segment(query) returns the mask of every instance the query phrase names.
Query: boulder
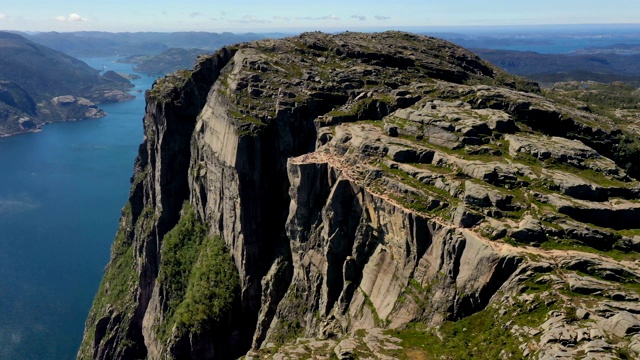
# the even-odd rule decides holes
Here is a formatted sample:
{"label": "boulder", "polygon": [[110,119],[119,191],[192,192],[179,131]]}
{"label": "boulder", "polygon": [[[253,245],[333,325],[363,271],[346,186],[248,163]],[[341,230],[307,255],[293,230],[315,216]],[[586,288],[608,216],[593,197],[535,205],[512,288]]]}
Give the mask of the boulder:
{"label": "boulder", "polygon": [[567,275],[567,282],[570,290],[576,293],[585,294],[592,294],[602,292],[611,288],[612,284],[586,276],[582,276],[572,273]]}
{"label": "boulder", "polygon": [[505,135],[505,139],[509,142],[509,151],[510,155],[515,156],[519,153],[528,154],[542,161],[548,160],[559,163],[582,169],[588,168],[600,172],[622,179],[626,178],[625,172],[616,165],[614,161],[603,156],[593,149],[580,141],[556,136],[546,136],[517,134],[519,135]]}
{"label": "boulder", "polygon": [[510,236],[519,242],[526,243],[541,243],[546,241],[546,235],[541,223],[539,220],[534,218],[530,215],[525,215],[521,221],[518,225],[518,228],[514,229],[510,232]]}
{"label": "boulder", "polygon": [[456,209],[454,213],[452,222],[457,225],[464,228],[470,228],[476,225],[485,218],[481,215],[470,211],[465,208],[463,204],[460,204]]}
{"label": "boulder", "polygon": [[612,317],[601,322],[600,325],[603,330],[614,335],[618,337],[623,337],[640,332],[640,321],[637,317],[630,313],[626,311],[622,311]]}
{"label": "boulder", "polygon": [[343,360],[350,360],[355,359],[355,350],[359,344],[355,339],[348,338],[343,340],[334,348],[334,352],[338,359]]}

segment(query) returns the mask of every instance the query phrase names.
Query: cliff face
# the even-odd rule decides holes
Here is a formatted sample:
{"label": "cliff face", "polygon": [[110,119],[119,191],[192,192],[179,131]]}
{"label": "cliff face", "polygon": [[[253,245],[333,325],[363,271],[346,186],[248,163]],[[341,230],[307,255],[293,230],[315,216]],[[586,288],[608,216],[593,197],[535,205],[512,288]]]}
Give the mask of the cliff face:
{"label": "cliff face", "polygon": [[[384,343],[378,328],[405,329],[418,323],[426,329],[500,308],[501,316],[524,316],[530,329],[545,325],[531,314],[541,305],[562,315],[565,307],[581,305],[580,291],[562,294],[573,275],[602,277],[602,267],[619,276],[599,291],[605,300],[607,291],[633,296],[623,284],[637,282],[637,264],[620,265],[607,257],[613,249],[634,258],[638,188],[634,167],[627,162],[635,136],[610,120],[561,106],[541,96],[536,85],[508,75],[457,46],[432,38],[392,32],[373,35],[348,33],[332,36],[314,32],[278,41],[268,40],[228,47],[201,59],[192,71],[182,71],[158,81],[147,95],[145,138],[136,161],[129,202],[125,208],[105,276],[89,317],[79,358],[196,358],[227,359],[247,354],[262,357],[297,353],[349,357],[367,348],[382,357],[370,340],[360,347],[359,329]],[[512,354],[546,348],[534,335],[511,334],[522,339]],[[287,346],[300,337],[328,339],[321,346],[298,349]],[[594,247],[599,255],[551,250],[555,246]],[[536,292],[528,312],[515,306],[512,300]],[[556,277],[533,287],[540,272]],[[570,259],[583,265],[561,266]],[[571,327],[566,315],[557,322]],[[569,344],[558,342],[557,351]]]}

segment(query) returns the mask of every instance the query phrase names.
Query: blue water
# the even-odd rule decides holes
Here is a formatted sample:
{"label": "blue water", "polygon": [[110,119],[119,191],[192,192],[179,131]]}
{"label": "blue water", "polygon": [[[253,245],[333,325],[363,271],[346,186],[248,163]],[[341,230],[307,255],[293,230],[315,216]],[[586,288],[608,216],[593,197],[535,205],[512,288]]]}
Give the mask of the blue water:
{"label": "blue water", "polygon": [[[74,359],[81,340],[84,323],[108,259],[110,246],[118,226],[119,213],[127,198],[137,149],[143,138],[142,121],[144,110],[144,90],[149,88],[153,79],[144,76],[138,80],[134,80],[136,101],[101,106],[109,115],[101,119],[45,125],[41,132],[0,139],[0,359]],[[102,64],[108,69],[126,73],[134,73],[129,64],[117,64],[105,59],[82,59],[97,69],[102,69]]]}

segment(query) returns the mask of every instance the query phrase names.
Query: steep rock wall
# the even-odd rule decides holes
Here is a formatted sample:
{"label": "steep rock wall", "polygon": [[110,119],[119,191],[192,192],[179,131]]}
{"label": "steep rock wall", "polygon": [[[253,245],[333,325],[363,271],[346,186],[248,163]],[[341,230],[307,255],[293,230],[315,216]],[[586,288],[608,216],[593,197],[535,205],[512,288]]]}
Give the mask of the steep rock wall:
{"label": "steep rock wall", "polygon": [[[225,49],[199,62],[193,71],[182,71],[157,82],[148,94],[144,141],[137,159],[129,204],[123,213],[122,244],[116,241],[110,265],[89,318],[79,358],[175,357],[180,354],[206,358],[228,358],[261,346],[266,338],[283,339],[281,328],[297,314],[308,319],[307,334],[339,333],[380,324],[399,325],[416,318],[433,318],[433,322],[465,314],[457,309],[460,299],[449,292],[441,296],[439,307],[429,310],[422,304],[414,304],[412,310],[396,304],[404,299],[408,281],[430,266],[425,254],[455,252],[435,266],[439,270],[417,278],[421,287],[436,281],[444,288],[458,280],[458,273],[448,275],[448,280],[435,280],[439,271],[457,267],[468,239],[446,227],[384,202],[349,180],[316,179],[317,202],[310,207],[295,204],[308,185],[291,176],[290,158],[313,152],[317,143],[316,119],[357,96],[352,87],[362,85],[357,78],[347,76],[337,87],[310,75],[272,60],[265,52],[287,53],[287,47],[308,46],[314,51],[326,51],[324,35],[309,34],[294,42],[266,42]],[[212,334],[193,333],[167,339],[160,331],[171,309],[166,299],[167,288],[157,281],[163,237],[178,222],[183,201],[189,201],[211,234],[223,238],[236,264],[241,283],[240,305],[228,318],[232,326],[218,330],[216,337],[227,339],[226,346],[234,350],[215,348]],[[466,65],[440,72],[439,61],[429,63],[430,70],[426,75],[454,81],[466,81],[494,71],[479,61],[480,70],[467,73]],[[335,54],[384,68],[393,56],[380,57],[368,50],[343,45]],[[398,106],[406,107],[416,101],[384,100],[375,102],[356,117],[383,117]],[[507,277],[515,265],[513,259],[506,267],[500,257],[487,248],[487,272],[505,266]],[[398,67],[389,67],[390,72],[404,72],[415,63],[407,60]],[[472,288],[466,296],[477,297],[481,287],[459,280]],[[487,303],[489,294],[466,311],[473,312]],[[295,222],[305,216],[295,211],[312,211],[316,217]],[[306,83],[290,77],[292,72],[312,80]],[[302,306],[297,294],[304,293],[308,305]],[[336,175],[341,169],[327,168],[323,171]],[[117,294],[110,294],[113,286],[125,289]],[[451,250],[444,243],[455,238]],[[430,246],[435,237],[440,250]],[[266,98],[267,104],[250,102]],[[397,317],[396,323],[384,322]],[[308,250],[311,255],[299,256]]]}
{"label": "steep rock wall", "polygon": [[[523,272],[532,267],[529,252],[539,257],[542,252],[513,246],[515,241],[539,244],[552,236],[601,241],[629,250],[632,243],[624,234],[586,231],[575,220],[559,217],[556,206],[586,206],[566,199],[565,194],[550,193],[543,181],[556,181],[554,189],[573,188],[576,177],[542,178],[546,173],[528,158],[499,159],[509,135],[532,122],[506,105],[494,106],[503,91],[513,98],[509,102],[548,108],[553,114],[566,112],[539,96],[537,86],[507,75],[460,48],[436,39],[392,32],[374,35],[348,33],[335,36],[313,33],[285,40],[268,40],[226,48],[199,61],[193,71],[181,71],[158,82],[148,94],[145,135],[136,163],[131,192],[112,251],[112,257],[90,315],[79,357],[104,359],[167,358],[227,359],[303,337],[337,338],[375,327],[400,328],[413,321],[432,326],[472,315],[522,290]],[[159,276],[167,265],[167,234],[186,218],[185,202],[209,238],[195,241],[198,253],[180,261],[189,280],[210,238],[223,239],[240,282],[223,314],[197,322],[206,326],[180,327],[177,310],[189,284],[181,284],[177,301],[171,280]],[[635,185],[611,159],[605,163],[630,184],[614,183],[608,192],[633,195]],[[571,114],[581,126],[592,126],[579,114]],[[600,166],[594,154],[588,166]],[[616,211],[602,205],[600,211]]]}
{"label": "steep rock wall", "polygon": [[115,358],[145,358],[147,353],[142,332],[143,318],[152,295],[160,261],[159,253],[163,236],[177,223],[182,204],[188,197],[188,175],[190,140],[197,116],[205,101],[210,88],[233,54],[227,49],[223,49],[212,56],[199,62],[190,74],[180,73],[156,82],[152,92],[147,93],[147,105],[144,120],[145,140],[141,145],[136,160],[129,201],[123,212],[119,233],[112,249],[111,260],[88,319],[84,338],[78,357],[106,359]]}
{"label": "steep rock wall", "polygon": [[[298,336],[334,336],[359,329],[378,327],[396,327],[417,320],[437,324],[446,319],[454,319],[469,315],[484,308],[500,286],[517,268],[521,260],[515,253],[505,251],[470,232],[450,225],[403,207],[380,194],[373,193],[346,174],[344,170],[308,156],[290,160],[288,170],[290,182],[291,206],[286,226],[294,272],[290,287],[277,308],[276,319],[270,327],[271,339],[289,336],[296,322],[305,323],[304,329],[299,329]],[[268,295],[262,298],[266,304],[270,300]],[[278,281],[275,275],[267,280]]]}

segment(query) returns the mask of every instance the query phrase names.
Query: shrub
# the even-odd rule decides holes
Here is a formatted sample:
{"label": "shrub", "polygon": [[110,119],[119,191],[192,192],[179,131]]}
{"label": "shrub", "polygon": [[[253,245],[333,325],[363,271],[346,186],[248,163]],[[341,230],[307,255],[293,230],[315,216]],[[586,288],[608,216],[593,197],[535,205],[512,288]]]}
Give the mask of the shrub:
{"label": "shrub", "polygon": [[180,334],[188,331],[200,333],[214,326],[229,314],[239,294],[240,280],[234,263],[222,239],[208,236],[208,229],[198,218],[191,204],[184,203],[181,218],[174,228],[165,235],[161,251],[161,260],[158,280],[161,285],[168,306],[163,322],[156,331],[161,339],[166,339],[175,325]]}

